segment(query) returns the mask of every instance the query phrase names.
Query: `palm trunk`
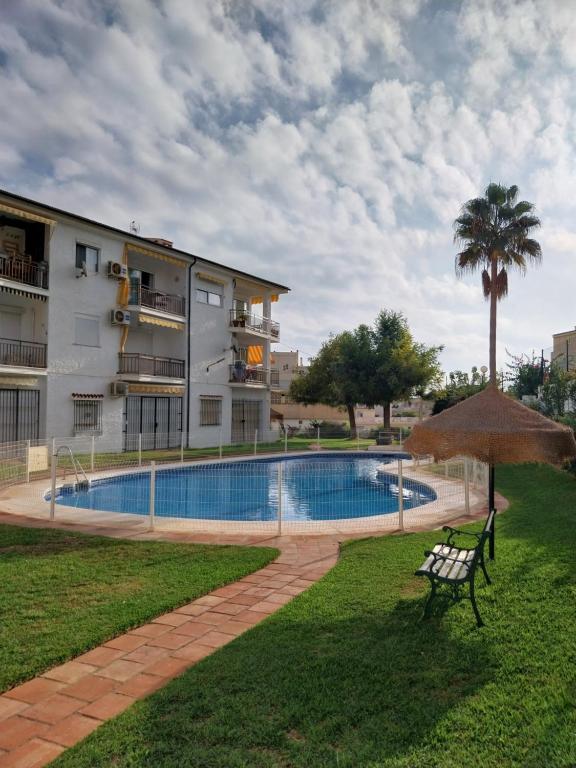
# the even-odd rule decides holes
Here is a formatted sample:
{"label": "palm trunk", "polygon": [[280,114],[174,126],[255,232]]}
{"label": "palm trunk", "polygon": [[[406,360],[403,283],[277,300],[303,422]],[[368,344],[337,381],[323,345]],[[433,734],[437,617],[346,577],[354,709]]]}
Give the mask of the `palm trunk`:
{"label": "palm trunk", "polygon": [[391,407],[390,403],[383,403],[383,425],[385,429],[391,429]]}
{"label": "palm trunk", "polygon": [[498,272],[498,264],[496,259],[491,259],[490,292],[490,326],[489,349],[489,375],[491,384],[496,385],[497,380],[496,373],[496,332],[497,310],[497,291],[496,287]]}
{"label": "palm trunk", "polygon": [[349,422],[350,428],[350,435],[352,439],[357,439],[357,429],[356,425],[354,405],[347,404],[346,406],[348,413]]}

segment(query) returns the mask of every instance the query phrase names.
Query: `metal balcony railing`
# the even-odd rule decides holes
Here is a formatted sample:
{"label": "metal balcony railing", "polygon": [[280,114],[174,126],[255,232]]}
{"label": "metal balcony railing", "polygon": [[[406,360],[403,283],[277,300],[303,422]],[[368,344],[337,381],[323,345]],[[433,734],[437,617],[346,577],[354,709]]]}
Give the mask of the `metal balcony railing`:
{"label": "metal balcony railing", "polygon": [[243,364],[236,363],[236,364],[229,365],[229,383],[241,383],[266,385],[268,378],[268,370],[260,367],[253,367]]}
{"label": "metal balcony railing", "polygon": [[6,278],[21,283],[39,288],[48,289],[48,263],[44,262],[36,263],[29,260],[13,256],[7,256],[0,253],[0,278]]}
{"label": "metal balcony railing", "polygon": [[185,317],[185,298],[182,296],[170,294],[154,289],[147,288],[136,281],[131,281],[129,302],[131,305],[145,307],[172,314]]}
{"label": "metal balcony railing", "polygon": [[263,317],[254,314],[241,309],[230,309],[230,326],[234,328],[244,328],[250,331],[271,336],[278,339],[280,328],[279,323]]}
{"label": "metal balcony railing", "polygon": [[15,366],[38,368],[46,368],[46,344],[31,342],[25,342],[17,340],[0,338],[0,365]]}
{"label": "metal balcony railing", "polygon": [[154,356],[137,353],[119,353],[119,373],[124,374],[133,374],[151,376],[158,376],[168,378],[184,378],[185,374],[185,360]]}

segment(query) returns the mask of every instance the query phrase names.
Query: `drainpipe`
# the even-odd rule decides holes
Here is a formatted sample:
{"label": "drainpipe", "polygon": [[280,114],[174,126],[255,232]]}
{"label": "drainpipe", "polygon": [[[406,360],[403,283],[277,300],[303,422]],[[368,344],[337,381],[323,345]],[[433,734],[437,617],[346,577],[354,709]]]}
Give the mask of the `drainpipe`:
{"label": "drainpipe", "polygon": [[190,369],[191,347],[190,327],[191,313],[191,299],[192,277],[192,268],[197,264],[197,259],[194,255],[193,262],[188,266],[187,305],[187,322],[186,326],[187,340],[186,376],[186,444],[188,449],[190,447],[189,440],[190,414]]}

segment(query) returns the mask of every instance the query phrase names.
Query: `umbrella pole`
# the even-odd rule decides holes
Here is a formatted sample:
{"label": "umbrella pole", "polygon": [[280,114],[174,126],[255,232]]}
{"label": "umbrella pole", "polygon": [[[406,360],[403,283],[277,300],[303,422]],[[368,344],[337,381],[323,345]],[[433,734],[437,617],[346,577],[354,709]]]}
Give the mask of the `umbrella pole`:
{"label": "umbrella pole", "polygon": [[[489,476],[488,499],[488,515],[493,509],[495,512],[495,470],[494,465],[490,464],[489,467]],[[495,560],[495,521],[493,518],[489,540],[489,560]]]}

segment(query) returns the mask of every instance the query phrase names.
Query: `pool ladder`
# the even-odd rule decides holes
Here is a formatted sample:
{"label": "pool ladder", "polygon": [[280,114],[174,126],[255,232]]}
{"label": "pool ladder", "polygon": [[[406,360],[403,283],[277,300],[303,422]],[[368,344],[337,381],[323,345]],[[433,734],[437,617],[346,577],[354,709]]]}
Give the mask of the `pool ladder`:
{"label": "pool ladder", "polygon": [[[76,481],[74,485],[70,483],[66,484],[66,469],[65,471],[62,484],[60,490],[61,493],[72,493],[76,490],[88,490],[90,486],[90,482],[82,466],[78,460],[74,455],[71,448],[67,445],[63,445],[58,447],[54,455],[56,463],[56,470],[58,465],[58,460],[61,451],[67,452],[69,454]],[[81,481],[79,475],[83,476]]]}

